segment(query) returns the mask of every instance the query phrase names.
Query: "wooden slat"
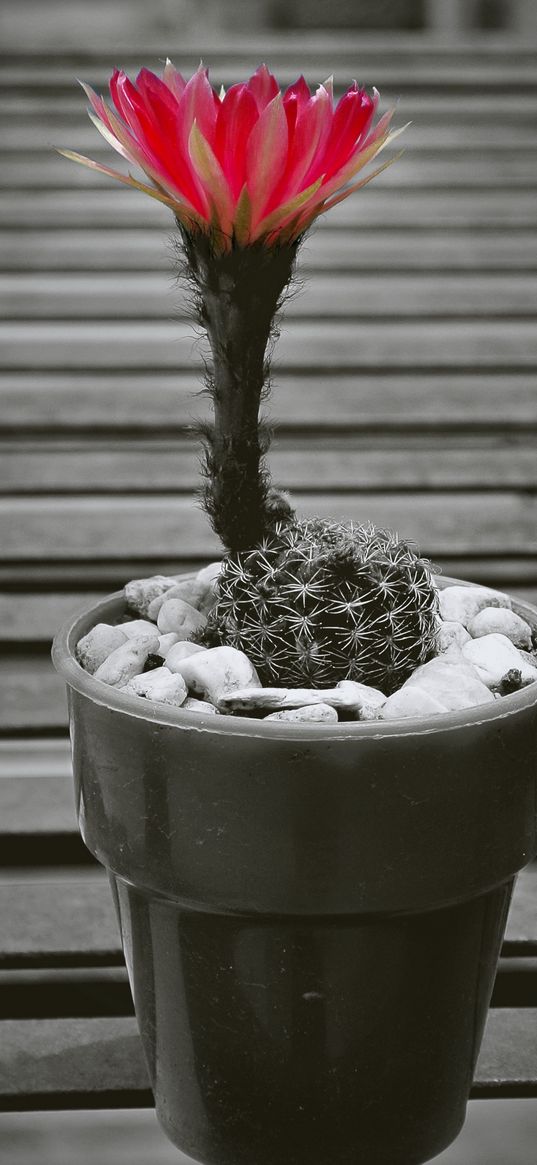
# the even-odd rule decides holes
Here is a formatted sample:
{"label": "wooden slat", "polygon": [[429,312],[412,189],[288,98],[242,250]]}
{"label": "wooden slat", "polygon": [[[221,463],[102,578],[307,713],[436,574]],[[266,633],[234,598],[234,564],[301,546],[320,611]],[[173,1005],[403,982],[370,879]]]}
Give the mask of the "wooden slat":
{"label": "wooden slat", "polygon": [[[85,866],[93,865],[93,860],[83,844],[76,826],[75,805],[71,776],[0,776],[0,811],[2,820],[0,826],[0,867],[21,869],[27,867]],[[11,915],[16,935],[22,936],[24,925],[24,904],[17,891],[11,899],[0,884],[0,904],[1,928],[7,936],[12,935]],[[43,926],[38,909],[31,920],[32,934],[43,935]],[[13,942],[8,937],[5,952],[0,954],[0,964],[5,956],[8,962],[13,951]],[[63,939],[69,945],[67,933]],[[67,918],[70,909],[66,904]],[[28,925],[28,910],[25,918]]]}
{"label": "wooden slat", "polygon": [[[511,97],[513,93],[536,93],[535,51],[522,56],[514,68],[507,54],[489,62],[475,55],[468,60],[461,59],[454,53],[451,60],[437,60],[423,52],[415,54],[411,64],[398,54],[391,61],[379,56],[376,62],[372,56],[367,63],[363,57],[363,41],[359,39],[360,67],[372,75],[365,79],[369,86],[374,83],[383,93],[462,92],[481,94],[488,92],[497,97],[504,89]],[[71,59],[61,57],[58,62],[43,60],[32,63],[32,68],[11,58],[0,70],[0,90],[70,94],[81,68],[86,78],[89,70],[86,57],[73,55]],[[322,55],[308,53],[306,43],[295,37],[295,52],[292,58],[289,50],[293,41],[289,39],[282,54],[283,42],[275,42],[270,64],[282,86],[292,83],[301,69],[316,83],[325,75],[329,57],[327,44]],[[235,46],[220,51],[211,49],[210,72],[212,84],[229,86],[237,81],[246,80],[256,66],[260,51],[260,41],[254,46],[251,42],[247,51],[238,52]],[[187,72],[195,72],[201,56],[207,57],[207,43],[184,50],[184,46],[174,52],[173,44],[168,46],[176,67]],[[358,42],[350,33],[349,42],[354,44],[354,51],[341,52],[341,35],[337,42],[337,70],[339,84],[349,85],[350,81],[348,69],[355,71]],[[108,84],[112,65],[117,63],[117,52],[107,67],[101,55],[91,67],[91,83],[101,90]],[[132,59],[126,51],[121,54],[122,67],[129,71],[149,61],[150,49],[145,45]],[[159,68],[163,48],[161,43],[155,52],[154,69]],[[270,41],[263,37],[261,43],[265,52]]]}
{"label": "wooden slat", "polygon": [[[326,67],[326,53],[335,53],[341,66],[355,68],[357,48],[363,61],[412,66],[423,63],[425,57],[432,67],[448,63],[473,67],[477,62],[493,65],[499,61],[516,68],[521,63],[532,63],[536,56],[535,45],[517,33],[470,37],[437,37],[424,39],[422,31],[408,32],[385,27],[380,31],[327,28],[286,28],[282,30],[257,23],[253,30],[244,21],[241,27],[225,29],[227,12],[224,7],[221,23],[216,22],[207,29],[194,27],[187,21],[183,34],[172,33],[169,46],[178,68],[181,60],[191,58],[198,61],[207,47],[207,33],[210,37],[211,60],[246,63],[247,68],[259,56],[260,46],[280,63],[289,62],[289,67],[296,66],[297,50],[302,52],[304,59],[322,69]],[[95,22],[87,15],[87,34],[82,49],[79,35],[70,46],[55,47],[56,42],[47,43],[44,29],[34,29],[35,41],[11,44],[2,51],[0,62],[2,68],[16,66],[21,69],[28,59],[53,73],[67,62],[116,63],[117,56],[111,48],[106,23],[95,29]],[[123,66],[136,67],[141,51],[161,56],[162,44],[159,34],[155,35],[154,13],[148,11],[145,5],[138,5],[133,12],[132,24],[127,28],[122,25]],[[15,0],[11,0],[12,20],[19,9]],[[80,9],[76,12],[75,31],[79,29]],[[122,19],[124,10],[118,0],[116,7]],[[64,9],[60,9],[62,28],[66,22]],[[62,31],[51,23],[55,35]]]}
{"label": "wooden slat", "polygon": [[58,627],[68,618],[96,602],[106,594],[106,588],[99,591],[36,593],[0,593],[0,642],[21,643],[50,643]]}
{"label": "wooden slat", "polygon": [[[300,256],[300,273],[329,270],[374,273],[381,271],[433,271],[445,273],[452,271],[520,271],[537,269],[537,238],[534,231],[473,229],[430,230],[415,226],[404,231],[363,228],[348,232],[331,228],[328,218],[312,232],[303,245]],[[133,229],[122,226],[92,230],[82,221],[76,226],[36,230],[33,224],[22,231],[0,230],[0,269],[13,272],[26,271],[155,271],[163,272],[166,288],[171,290],[175,261],[171,243],[172,224],[157,223],[154,227]]]}
{"label": "wooden slat", "polygon": [[0,1109],[4,1111],[23,1108],[39,1108],[108,1107],[153,1104],[135,1022],[132,1017],[106,1018],[89,1019],[5,1020],[0,1022]]}
{"label": "wooden slat", "polygon": [[[405,160],[409,160],[411,152],[443,155],[452,152],[471,163],[474,150],[490,151],[494,155],[509,153],[514,157],[522,148],[533,146],[537,107],[535,98],[516,103],[516,108],[492,107],[489,101],[484,109],[479,101],[467,99],[463,102],[446,94],[440,101],[425,97],[420,101],[407,95],[398,108],[399,119],[411,122],[405,132]],[[78,152],[101,150],[95,129],[84,117],[84,97],[49,99],[40,105],[29,102],[26,96],[15,99],[5,98],[6,121],[0,128],[0,150],[9,151],[12,160],[35,153],[50,160],[50,143],[66,142],[65,134],[76,135],[76,148]],[[461,112],[468,119],[461,123]]]}
{"label": "wooden slat", "polygon": [[[378,371],[414,368],[497,370],[522,370],[537,366],[537,338],[534,323],[517,320],[510,321],[412,322],[373,321],[354,323],[339,321],[308,323],[287,321],[278,342],[277,360],[280,367],[295,369],[307,367],[330,371],[366,368]],[[108,369],[113,367],[140,369],[202,369],[205,344],[192,324],[177,322],[46,322],[33,323],[11,322],[0,325],[0,343],[5,367],[15,369]]]}
{"label": "wooden slat", "polygon": [[[76,831],[75,802],[71,774],[49,775],[39,775],[32,776],[0,775],[0,835],[4,845],[8,839],[29,838],[37,840],[43,836],[55,836],[60,846],[58,859],[61,863],[61,839],[66,839]],[[26,860],[31,865],[31,846],[26,852]],[[4,854],[0,851],[0,862],[5,863]],[[2,924],[0,934],[6,933]],[[21,847],[29,844],[21,841]]]}
{"label": "wooden slat", "polygon": [[[113,499],[94,497],[14,498],[0,502],[0,537],[5,559],[69,559],[90,557],[95,560],[132,555],[139,558],[166,555],[172,547],[186,557],[216,556],[219,544],[200,508],[188,497],[151,496],[131,497],[116,495]],[[537,548],[537,497],[500,491],[468,494],[435,493],[346,495],[342,498],[324,494],[292,495],[298,514],[333,517],[339,520],[369,521],[396,530],[401,537],[416,540],[424,553],[495,553],[534,554]]]}
{"label": "wooden slat", "polygon": [[[59,591],[48,593],[42,591],[26,592],[19,589],[12,592],[0,592],[0,643],[21,644],[31,646],[50,643],[56,631],[64,621],[103,598],[110,591],[104,581],[101,590]],[[517,587],[517,594],[526,601],[533,602],[537,597],[537,586],[525,588],[524,594],[520,594],[521,588]],[[534,572],[537,577],[537,564]]]}
{"label": "wooden slat", "polygon": [[[537,118],[537,94],[527,93],[523,102],[517,93],[503,92],[501,102],[491,102],[489,95],[471,92],[425,90],[420,93],[407,93],[399,107],[411,124],[414,140],[433,146],[439,141],[461,149],[468,139],[482,132],[487,135],[487,145],[516,143],[516,133],[533,127]],[[0,131],[0,140],[16,149],[18,140],[14,129],[20,127],[42,150],[51,140],[49,132],[57,127],[76,128],[86,135],[85,140],[96,141],[91,124],[80,116],[85,110],[83,92],[75,86],[67,89],[37,93],[21,90],[6,91],[3,95],[2,107],[7,119]],[[342,63],[337,69],[334,79],[334,93],[340,95],[346,86],[346,77]],[[96,85],[94,68],[87,62],[78,66],[91,83]],[[437,138],[432,129],[441,129],[441,137]],[[359,47],[359,58],[363,60],[363,43]],[[387,91],[383,96],[389,104],[391,97]],[[106,80],[101,91],[106,94],[108,85]],[[503,132],[508,128],[513,133],[512,138]],[[353,70],[358,58],[355,52]],[[37,127],[33,136],[31,126]],[[318,76],[311,83],[318,84]],[[467,68],[473,68],[471,59]],[[428,54],[433,46],[427,45]],[[76,66],[73,62],[73,77]],[[296,68],[300,67],[296,57]]]}
{"label": "wooden slat", "polygon": [[[46,731],[65,732],[68,722],[65,686],[53,669],[50,660],[41,656],[27,658],[18,656],[11,658],[6,655],[0,662],[0,731],[33,733]],[[11,846],[9,854],[12,861],[17,858],[17,845],[15,840]],[[71,852],[71,860],[82,861],[83,857],[77,844],[76,853]],[[54,855],[46,855],[47,865],[53,860]],[[42,849],[38,859],[43,859]]]}
{"label": "wooden slat", "polygon": [[50,968],[109,966],[122,965],[123,959],[117,921],[106,875],[101,871],[100,876],[85,880],[49,881],[45,874],[39,883],[0,883],[0,919],[1,923],[0,968]]}
{"label": "wooden slat", "polygon": [[[382,188],[392,191],[447,187],[452,190],[458,188],[466,189],[495,187],[509,190],[531,186],[537,175],[533,152],[521,149],[518,153],[496,147],[470,157],[453,149],[441,153],[431,150],[415,152],[405,138],[405,155],[382,176]],[[41,192],[75,188],[86,191],[115,189],[114,180],[85,167],[77,165],[57,154],[50,147],[45,151],[34,151],[30,157],[5,150],[0,179],[0,189],[7,191],[34,187]],[[73,149],[82,154],[87,147],[89,156],[99,162],[115,167],[116,157],[111,149],[102,150],[96,131],[92,142],[86,147],[81,147],[78,131],[74,128],[55,137],[54,146]],[[127,172],[120,164],[120,172]]]}
{"label": "wooden slat", "polygon": [[[362,431],[381,427],[384,431],[397,432],[434,427],[453,430],[496,429],[509,432],[536,426],[537,410],[534,375],[528,372],[500,373],[493,370],[466,375],[455,372],[376,373],[373,368],[361,374],[290,374],[276,366],[275,382],[267,409],[270,418],[276,419],[279,428]],[[199,395],[200,379],[198,371],[110,373],[102,369],[97,376],[83,369],[72,372],[16,372],[0,374],[0,425],[6,430],[50,430],[58,436],[63,430],[94,431],[140,430],[145,435],[157,431],[165,436],[191,426],[194,419],[208,415],[207,398]]]}
{"label": "wooden slat", "polygon": [[[298,436],[275,440],[269,453],[272,478],[279,487],[305,492],[374,490],[491,489],[531,489],[537,487],[537,461],[535,440],[525,435],[502,441],[501,437],[452,437],[428,433],[416,437],[400,435],[391,442],[388,435],[361,437]],[[153,440],[98,442],[88,440],[87,446],[76,440],[66,445],[43,441],[42,445],[0,441],[0,493],[75,493],[192,491],[199,478],[199,450],[197,441],[158,442]]]}
{"label": "wooden slat", "polygon": [[[58,627],[69,618],[106,596],[110,589],[104,581],[101,590],[70,591],[49,593],[38,592],[0,592],[0,641],[7,643],[20,643],[30,645],[50,643]],[[514,598],[518,597],[527,602],[535,603],[537,599],[537,586],[524,587],[518,586],[515,592],[510,589]]]}
{"label": "wooden slat", "polygon": [[[465,38],[423,38],[423,31],[405,32],[387,27],[379,31],[327,28],[273,28],[268,22],[251,27],[246,23],[227,32],[223,18],[221,25],[216,23],[208,30],[211,35],[211,56],[219,60],[250,62],[252,55],[259,57],[259,45],[282,61],[296,62],[297,48],[301,48],[307,59],[313,61],[318,57],[322,69],[328,51],[337,53],[337,59],[355,66],[357,46],[365,60],[413,63],[423,61],[425,48],[429,62],[436,64],[452,61],[456,63],[495,62],[499,59],[516,67],[519,62],[535,60],[536,47],[520,34]],[[73,45],[56,50],[44,41],[41,28],[35,43],[10,45],[1,55],[1,66],[25,63],[28,59],[47,66],[53,71],[64,61],[116,61],[105,27],[93,42],[89,36],[82,49],[78,37]],[[148,12],[144,4],[134,10],[132,26],[122,29],[123,62],[138,62],[140,51],[160,54],[162,46],[159,34],[155,35],[153,12]],[[169,45],[177,61],[191,54],[198,59],[204,48],[205,31],[188,23],[182,35],[173,34]],[[88,30],[94,27],[88,16]],[[118,0],[117,9],[122,14],[121,4]]]}
{"label": "wooden slat", "polygon": [[[478,229],[533,228],[537,220],[534,192],[517,189],[511,191],[486,188],[471,190],[406,190],[403,199],[397,191],[385,187],[380,178],[372,195],[370,186],[360,192],[355,198],[346,199],[331,211],[331,229],[368,225],[369,228],[434,228],[440,230],[473,228]],[[109,188],[105,180],[99,188],[74,190],[77,180],[73,177],[67,190],[43,191],[39,193],[39,216],[42,230],[61,227],[104,228],[120,223],[125,227],[143,227],[159,223],[162,230],[173,231],[173,220],[170,211],[153,200],[134,191],[125,190],[119,185]],[[35,194],[22,190],[0,193],[0,227],[35,228],[36,211]],[[72,169],[78,172],[79,167],[72,164]]]}
{"label": "wooden slat", "polygon": [[[389,316],[401,319],[407,317],[492,317],[527,316],[534,314],[537,297],[537,274],[529,273],[476,275],[469,273],[458,275],[368,275],[339,273],[310,279],[284,306],[284,321],[305,317],[336,319]],[[191,314],[186,295],[181,288],[171,287],[170,275],[137,272],[120,274],[42,274],[30,273],[0,275],[0,313],[7,319],[143,319],[188,318]]]}
{"label": "wooden slat", "polygon": [[[114,965],[122,963],[120,938],[111,893],[104,872],[97,866],[90,876],[74,878],[66,869],[66,877],[61,880],[44,875],[39,882],[0,881],[0,967],[52,967]],[[502,954],[506,967],[511,962],[521,966],[525,962],[535,970],[531,956],[537,954],[537,863],[519,874],[509,916]],[[68,807],[70,811],[70,828],[74,835],[78,832],[72,805],[72,781],[68,778],[37,778],[50,792],[51,804],[60,824]],[[26,806],[22,805],[23,791],[19,791],[18,817],[24,817],[26,835],[37,816],[38,799],[33,791],[29,792]],[[0,783],[0,799],[4,802],[3,791],[4,778]],[[58,780],[64,783],[63,793],[59,792]],[[52,821],[51,834],[59,832]],[[8,813],[8,824],[16,815]],[[25,785],[29,778],[23,778],[18,782]],[[27,852],[27,858],[31,864],[31,852]]]}
{"label": "wooden slat", "polygon": [[[47,592],[63,590],[67,587],[84,592],[90,586],[107,593],[121,589],[126,580],[154,573],[175,574],[179,572],[195,572],[207,563],[207,557],[181,558],[178,546],[174,546],[175,552],[155,558],[109,558],[96,562],[87,559],[48,561],[49,560],[0,562],[0,586],[5,590],[35,592],[40,588]],[[531,602],[537,580],[537,569],[534,555],[451,555],[447,553],[435,555],[435,564],[439,572],[447,576],[466,579],[524,596],[526,591]]]}
{"label": "wooden slat", "polygon": [[518,877],[511,905],[505,937],[504,954],[508,955],[529,954],[537,954],[537,862],[525,868]]}
{"label": "wooden slat", "polygon": [[[34,740],[8,739],[0,740],[0,781],[5,778],[26,778],[67,777],[71,780],[72,770],[69,742],[67,737],[54,740],[41,737]],[[22,801],[25,802],[25,798],[22,794]],[[0,785],[0,791],[4,786]],[[0,811],[0,822],[2,816]]]}
{"label": "wooden slat", "polygon": [[[0,1108],[4,1111],[41,1108],[64,1108],[142,1106],[153,1104],[134,1017],[89,1019],[5,1020],[0,1023]],[[490,1010],[472,1091],[472,1097],[497,1096],[537,1096],[537,1008],[500,1008]]]}

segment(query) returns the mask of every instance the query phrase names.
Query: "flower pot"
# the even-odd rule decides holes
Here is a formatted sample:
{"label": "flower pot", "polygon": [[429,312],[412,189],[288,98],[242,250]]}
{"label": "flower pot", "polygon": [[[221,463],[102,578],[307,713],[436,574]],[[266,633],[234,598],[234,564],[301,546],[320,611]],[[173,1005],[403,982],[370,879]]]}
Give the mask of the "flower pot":
{"label": "flower pot", "polygon": [[[121,593],[92,608],[57,634],[53,662],[68,684],[75,779],[81,831],[88,848],[110,871],[139,1026],[160,1121],[175,1145],[206,1165],[326,1165],[411,1165],[428,1160],[451,1142],[461,1128],[484,1025],[515,875],[537,852],[534,748],[537,724],[537,684],[480,708],[417,720],[316,725],[205,716],[148,704],[99,683],[75,663],[74,646],[96,621],[114,622],[125,610]],[[520,602],[515,609],[536,626],[537,610]]]}

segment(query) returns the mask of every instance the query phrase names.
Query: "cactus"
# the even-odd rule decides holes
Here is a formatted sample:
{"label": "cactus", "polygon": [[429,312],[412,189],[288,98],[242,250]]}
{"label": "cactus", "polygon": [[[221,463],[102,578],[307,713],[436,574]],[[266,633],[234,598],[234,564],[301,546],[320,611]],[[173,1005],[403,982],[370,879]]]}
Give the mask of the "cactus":
{"label": "cactus", "polygon": [[379,687],[387,695],[398,689],[418,665],[434,655],[438,623],[438,599],[429,564],[392,533],[369,525],[355,525],[317,518],[301,521],[282,522],[255,548],[226,555],[218,584],[217,599],[198,641],[210,646],[225,643],[246,652],[265,684],[327,687],[345,678]]}

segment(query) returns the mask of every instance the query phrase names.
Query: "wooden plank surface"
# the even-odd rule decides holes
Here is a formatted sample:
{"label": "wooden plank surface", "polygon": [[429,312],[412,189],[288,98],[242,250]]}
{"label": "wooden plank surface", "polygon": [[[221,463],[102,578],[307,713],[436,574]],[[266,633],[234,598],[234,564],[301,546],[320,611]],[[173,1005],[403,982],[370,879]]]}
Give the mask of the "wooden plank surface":
{"label": "wooden plank surface", "polygon": [[[266,411],[281,429],[337,431],[381,429],[391,433],[435,427],[462,432],[497,430],[503,432],[537,427],[537,398],[534,373],[526,370],[505,373],[494,370],[465,373],[458,370],[400,372],[370,369],[359,372],[288,372],[277,366],[274,371],[275,381]],[[170,434],[185,430],[198,417],[209,415],[206,397],[199,395],[200,381],[198,371],[99,371],[98,376],[80,367],[75,374],[62,370],[42,372],[37,369],[0,373],[0,427],[7,431],[47,430],[60,435],[64,430],[117,431]]]}
{"label": "wooden plank surface", "polygon": [[[410,142],[402,160],[388,169],[382,179],[383,189],[397,191],[416,191],[422,188],[437,188],[442,187],[486,190],[493,183],[495,188],[520,189],[531,187],[537,176],[537,168],[532,151],[522,148],[517,152],[496,146],[494,150],[471,156],[452,148],[439,151],[433,149],[414,151]],[[35,184],[40,192],[75,187],[85,191],[117,188],[114,180],[64,158],[49,147],[28,155],[5,149],[0,181],[0,189],[6,191],[23,189]],[[74,149],[79,153],[88,152],[88,156],[105,165],[116,165],[111,160],[112,150],[102,150],[96,131],[92,141],[86,146],[81,146],[77,129],[59,132],[54,141],[54,147]],[[120,163],[118,169],[125,174],[129,171]]]}
{"label": "wooden plank surface", "polygon": [[[412,61],[396,56],[391,62],[384,57],[364,59],[360,42],[361,67],[371,75],[365,79],[367,86],[375,84],[381,92],[401,95],[443,91],[458,93],[462,90],[477,95],[488,93],[496,96],[504,90],[509,94],[535,94],[535,50],[521,56],[514,68],[508,53],[488,62],[475,56],[465,60],[453,55],[451,60],[435,60],[424,53],[417,53]],[[71,93],[75,79],[82,67],[88,75],[88,64],[84,56],[73,53],[72,57],[55,62],[44,60],[32,62],[32,68],[10,56],[0,69],[0,90],[31,92]],[[295,39],[295,52],[290,62],[285,61],[280,50],[283,46],[283,38],[271,55],[270,65],[282,87],[292,83],[301,69],[316,83],[326,75],[328,44],[316,60],[307,50],[305,42]],[[250,43],[247,51],[240,54],[231,46],[219,53],[214,47],[209,55],[212,84],[228,86],[250,76],[259,59],[260,44],[254,48]],[[341,37],[337,49],[337,80],[340,87],[350,84],[356,68],[357,44],[352,35],[349,40],[356,46],[347,55],[341,51]],[[167,48],[177,68],[192,72],[197,69],[201,56],[207,56],[207,45],[176,53],[167,40]],[[117,50],[109,65],[104,64],[105,54],[100,54],[97,62],[91,66],[91,83],[104,90],[117,59]],[[129,72],[151,62],[147,46],[133,58],[125,52],[121,52],[121,66]],[[158,70],[163,47],[162,43],[152,65]],[[288,40],[286,48],[288,52],[292,42]],[[262,46],[268,51],[265,39]]]}
{"label": "wooden plank surface", "polygon": [[[474,150],[490,151],[494,155],[510,154],[513,158],[524,146],[531,149],[537,113],[537,100],[530,97],[523,103],[494,109],[490,102],[486,105],[475,99],[462,100],[445,95],[440,102],[425,98],[417,100],[407,95],[398,108],[399,119],[410,122],[405,132],[405,157],[407,161],[415,154],[450,158],[451,153],[471,163]],[[6,98],[6,109],[10,116],[0,127],[0,149],[9,153],[11,161],[36,154],[51,161],[51,142],[66,141],[64,134],[76,135],[76,147],[79,152],[102,150],[95,128],[81,117],[86,108],[84,95],[75,88],[71,101],[66,97],[33,102],[26,97]],[[106,85],[103,90],[104,99],[110,100]],[[379,108],[389,107],[389,100],[382,102]],[[465,115],[466,121],[461,124],[460,113]]]}
{"label": "wooden plank surface", "polygon": [[[535,226],[537,219],[534,190],[509,189],[507,176],[505,189],[487,186],[473,190],[451,190],[447,187],[432,190],[406,189],[404,198],[382,185],[380,179],[372,195],[370,186],[361,191],[355,199],[346,199],[331,211],[331,226],[346,229],[366,225],[370,228],[434,228],[441,231],[448,229],[504,229],[508,227],[526,230]],[[39,214],[42,231],[60,227],[108,228],[120,221],[124,227],[146,227],[151,223],[160,225],[163,230],[173,231],[173,217],[168,209],[134,191],[126,190],[117,183],[112,189],[103,179],[102,187],[74,189],[82,179],[72,178],[67,189],[39,192]],[[35,194],[23,189],[0,192],[0,228],[35,228]],[[72,163],[71,168],[76,173],[85,169]]]}
{"label": "wooden plank surface", "polygon": [[[0,536],[5,559],[70,559],[91,557],[95,560],[125,556],[156,557],[175,551],[186,557],[218,557],[219,544],[202,512],[191,496],[147,495],[138,497],[116,495],[109,497],[42,497],[0,499]],[[425,555],[467,553],[473,545],[473,553],[535,553],[537,549],[537,499],[530,494],[495,491],[467,493],[389,493],[347,494],[340,496],[293,493],[293,500],[299,515],[332,517],[342,521],[368,521],[397,531],[401,537],[415,540]]]}
{"label": "wooden plank surface", "polygon": [[[96,603],[100,599],[105,597],[110,588],[104,582],[100,590],[56,590],[51,593],[40,591],[21,592],[20,590],[0,592],[0,642],[4,644],[18,644],[26,646],[30,652],[38,646],[50,643],[54,635],[63,622]],[[517,594],[531,603],[537,601],[537,585],[518,589]]]}
{"label": "wooden plank surface", "polygon": [[[17,871],[10,869],[0,883],[0,968],[22,968],[118,965],[122,963],[121,945],[111,892],[103,870],[96,866],[87,876],[75,875],[66,868],[63,876],[43,874],[40,880],[17,880]],[[535,960],[531,958],[537,954],[537,864],[533,864],[519,874],[509,915],[502,955],[506,968],[510,961],[519,964],[526,960],[535,976]],[[47,825],[36,825],[34,834],[60,837],[65,818],[69,819],[64,833],[78,834],[72,796],[72,779],[65,778],[40,778],[50,799]],[[21,833],[29,837],[38,816],[39,798],[32,790],[28,790],[28,799],[15,810],[6,811],[7,822],[0,827],[0,837],[14,836],[9,823],[24,818]],[[0,782],[0,805],[5,803],[4,783],[10,780],[4,777]],[[23,841],[30,872],[32,860],[31,847]],[[62,858],[65,847],[58,841],[58,863]]]}
{"label": "wooden plank surface", "polygon": [[[414,322],[373,321],[352,323],[338,320],[309,323],[287,320],[278,344],[277,364],[280,368],[326,370],[327,375],[336,370],[369,369],[375,372],[390,369],[494,369],[523,370],[537,366],[537,338],[532,320]],[[115,366],[125,369],[188,369],[200,374],[207,345],[193,324],[155,321],[117,322],[106,321],[16,322],[0,323],[0,342],[5,369],[108,369]]]}
{"label": "wooden plank surface", "polygon": [[[499,480],[504,488],[525,489],[537,487],[536,439],[525,431],[520,435],[455,438],[440,432],[405,438],[402,434],[391,441],[385,436],[363,438],[359,435],[294,437],[276,439],[271,447],[270,463],[273,480],[279,487],[306,492],[324,489],[340,493],[373,490],[496,489]],[[0,492],[8,494],[32,494],[39,493],[70,494],[132,492],[148,493],[190,491],[198,476],[200,455],[194,440],[100,440],[73,441],[62,444],[56,441],[0,441]]]}
{"label": "wooden plank surface", "polygon": [[[427,275],[366,275],[341,273],[320,276],[307,282],[285,305],[283,317],[287,322],[296,318],[334,319],[382,317],[407,318],[454,317],[463,319],[485,317],[533,316],[537,293],[537,273],[522,272],[514,274],[472,274],[435,276]],[[0,275],[0,311],[6,319],[138,319],[187,319],[191,313],[183,288],[171,286],[171,270],[167,277],[162,273],[43,274],[15,273]]]}
{"label": "wooden plank surface", "polygon": [[[365,226],[343,231],[330,227],[328,218],[317,226],[303,245],[300,262],[301,274],[329,271],[375,273],[379,271],[391,274],[395,271],[475,272],[533,271],[537,270],[537,237],[534,230],[510,229],[487,230],[477,220],[470,229],[426,229],[417,224],[402,231]],[[37,230],[34,223],[21,230],[0,229],[0,269],[16,274],[21,271],[77,272],[160,271],[166,289],[171,293],[175,261],[171,240],[174,226],[170,221],[133,229],[125,226],[119,215],[115,224],[91,230],[82,219],[78,224]]]}
{"label": "wooden plank surface", "polygon": [[[144,1106],[152,1104],[135,1018],[130,1017],[90,1019],[4,1020],[0,1022],[0,1110],[7,1111],[47,1108],[66,1108]],[[537,1096],[537,1009],[498,1008],[490,1011],[472,1090],[472,1097],[497,1096]]]}

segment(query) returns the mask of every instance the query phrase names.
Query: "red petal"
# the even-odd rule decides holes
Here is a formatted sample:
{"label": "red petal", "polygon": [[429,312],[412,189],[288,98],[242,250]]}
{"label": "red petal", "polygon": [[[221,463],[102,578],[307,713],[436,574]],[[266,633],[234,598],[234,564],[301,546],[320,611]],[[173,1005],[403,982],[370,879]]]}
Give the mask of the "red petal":
{"label": "red petal", "polygon": [[246,160],[248,189],[252,204],[252,224],[254,228],[265,212],[275,186],[277,186],[286,167],[288,151],[288,128],[281,95],[278,93],[264,110],[251,132],[248,142]]}
{"label": "red petal", "polygon": [[139,92],[150,109],[153,101],[157,101],[160,108],[165,108],[172,117],[177,117],[178,105],[178,101],[161,79],[148,69],[142,68],[138,74],[136,80],[136,84]]}
{"label": "red petal", "polygon": [[366,92],[351,88],[340,100],[334,113],[332,129],[326,148],[323,165],[327,178],[343,166],[350,156],[358,140],[369,127],[375,108],[375,103]]}
{"label": "red petal", "polygon": [[110,83],[111,94],[115,104],[132,130],[139,148],[146,154],[150,165],[161,173],[164,181],[170,182],[175,189],[181,191],[200,214],[206,216],[208,212],[207,201],[190,163],[187,151],[182,143],[179,128],[181,121],[173,122],[166,108],[163,115],[165,121],[161,122],[154,108],[157,99],[153,97],[153,106],[149,107],[125,74],[115,71]]}
{"label": "red petal", "polygon": [[288,87],[283,96],[283,101],[288,123],[289,137],[291,142],[298,116],[311,97],[309,88],[302,74],[293,84]]}
{"label": "red petal", "polygon": [[304,104],[298,116],[294,133],[289,143],[288,161],[285,173],[275,189],[269,203],[265,209],[265,215],[271,213],[280,202],[285,203],[300,191],[313,183],[323,172],[318,163],[324,152],[324,144],[329,134],[332,118],[332,106],[329,96],[323,87],[319,87],[317,93]]}
{"label": "red petal", "polygon": [[297,80],[287,88],[283,96],[284,105],[291,100],[295,100],[300,111],[311,98],[311,92],[302,74]]}
{"label": "red petal", "polygon": [[239,198],[246,179],[246,153],[249,136],[259,117],[256,102],[245,84],[236,84],[228,90],[219,108],[214,147],[214,151],[228,179],[235,199]]}
{"label": "red petal", "polygon": [[256,71],[249,80],[247,84],[248,88],[255,100],[259,111],[262,112],[278,93],[279,89],[276,79],[270,72],[264,63]]}
{"label": "red petal", "polygon": [[192,126],[195,120],[200,131],[204,138],[212,147],[214,140],[217,112],[214,92],[208,80],[207,70],[200,64],[199,68],[186,85],[179,103],[181,134],[184,150],[188,152],[188,143]]}
{"label": "red petal", "polygon": [[163,72],[163,81],[178,100],[181,96],[184,90],[186,83],[181,73],[176,70],[171,61],[167,58]]}

